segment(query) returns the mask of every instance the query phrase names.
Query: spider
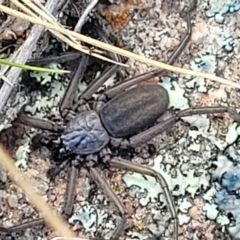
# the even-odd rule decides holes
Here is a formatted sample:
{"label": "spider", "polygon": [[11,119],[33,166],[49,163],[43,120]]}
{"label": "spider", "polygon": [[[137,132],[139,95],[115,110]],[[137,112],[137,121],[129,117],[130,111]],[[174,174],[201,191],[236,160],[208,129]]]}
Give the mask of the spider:
{"label": "spider", "polygon": [[[161,85],[148,83],[139,85],[139,83],[143,81],[161,74],[163,70],[159,69],[126,80],[108,89],[97,98],[93,105],[93,110],[90,109],[89,101],[92,96],[107,79],[117,70],[117,66],[113,66],[109,68],[81,94],[77,107],[72,106],[73,101],[78,83],[83,76],[87,65],[87,56],[83,54],[78,68],[64,95],[63,99],[60,105],[60,115],[64,119],[66,124],[63,126],[58,125],[51,121],[42,120],[33,118],[21,113],[16,121],[22,124],[49,131],[60,135],[54,142],[54,158],[59,164],[50,171],[50,175],[55,175],[65,167],[68,162],[72,162],[72,166],[70,167],[67,191],[63,213],[66,217],[72,213],[74,199],[72,194],[77,173],[76,164],[80,162],[81,166],[85,164],[90,176],[104,192],[115,204],[121,216],[121,222],[114,231],[110,239],[115,240],[119,239],[123,235],[127,219],[127,214],[124,206],[109,185],[106,179],[101,172],[100,167],[117,168],[147,175],[154,177],[161,186],[169,208],[174,225],[173,235],[175,240],[178,240],[178,226],[177,213],[175,209],[174,202],[166,181],[159,173],[148,167],[139,165],[128,161],[116,158],[112,158],[111,148],[127,149],[131,148],[135,148],[144,144],[175,124],[180,118],[196,114],[208,114],[228,112],[238,122],[240,122],[240,117],[235,110],[227,107],[203,107],[186,109],[178,112],[166,120],[159,122],[159,118],[164,114],[168,107],[169,103],[169,97],[167,92]],[[177,49],[173,53],[167,63],[172,64],[185,47],[191,35],[190,13],[195,8],[196,0],[191,5],[186,13],[188,30]],[[0,231],[4,232],[8,234],[12,232],[43,223],[43,219],[38,219],[33,221],[8,228],[1,228]]]}

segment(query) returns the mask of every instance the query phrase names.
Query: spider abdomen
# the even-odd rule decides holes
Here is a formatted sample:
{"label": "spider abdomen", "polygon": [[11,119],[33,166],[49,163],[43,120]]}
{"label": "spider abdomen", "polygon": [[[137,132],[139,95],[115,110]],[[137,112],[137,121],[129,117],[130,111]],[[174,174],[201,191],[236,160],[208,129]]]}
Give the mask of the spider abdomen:
{"label": "spider abdomen", "polygon": [[169,97],[167,91],[162,86],[154,84],[146,84],[144,85],[139,85],[126,91],[119,94],[104,105],[99,114],[103,125],[108,132],[110,136],[118,138],[129,137],[141,132],[145,129],[151,127],[156,121],[166,110],[169,104]]}

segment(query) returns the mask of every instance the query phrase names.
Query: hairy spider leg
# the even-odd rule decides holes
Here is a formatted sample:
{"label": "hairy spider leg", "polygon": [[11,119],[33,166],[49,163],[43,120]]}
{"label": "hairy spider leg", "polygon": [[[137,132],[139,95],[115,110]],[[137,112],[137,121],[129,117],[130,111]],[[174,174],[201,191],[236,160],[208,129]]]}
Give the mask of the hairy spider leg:
{"label": "hairy spider leg", "polygon": [[33,117],[27,115],[21,110],[18,117],[14,122],[29,126],[35,128],[41,129],[43,130],[47,130],[53,132],[59,132],[63,131],[64,128],[62,126],[58,125],[54,122],[53,121],[40,119]]}
{"label": "hairy spider leg", "polygon": [[5,236],[2,236],[2,234],[10,234],[16,232],[18,232],[24,230],[28,228],[35,227],[41,225],[43,225],[45,222],[43,218],[39,218],[39,219],[29,221],[25,223],[18,224],[11,227],[6,228],[2,227],[0,227],[0,233],[1,239],[5,240]]}

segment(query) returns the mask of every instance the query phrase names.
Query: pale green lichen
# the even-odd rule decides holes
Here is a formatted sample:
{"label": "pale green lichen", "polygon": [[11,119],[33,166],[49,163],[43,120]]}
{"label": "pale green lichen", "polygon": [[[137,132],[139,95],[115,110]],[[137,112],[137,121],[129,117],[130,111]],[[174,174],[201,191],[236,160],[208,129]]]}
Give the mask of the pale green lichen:
{"label": "pale green lichen", "polygon": [[29,157],[30,151],[31,153],[30,144],[31,140],[28,136],[24,135],[26,136],[23,139],[24,143],[20,146],[18,148],[15,154],[16,158],[15,166],[19,168],[27,169],[27,161]]}
{"label": "pale green lichen", "polygon": [[192,207],[192,203],[188,202],[190,201],[186,199],[182,199],[181,203],[179,203],[179,208],[178,209],[183,213],[188,213],[188,210]]}
{"label": "pale green lichen", "polygon": [[[48,85],[48,90],[43,97],[39,91],[35,97],[33,97],[35,101],[31,106],[27,105],[24,109],[25,112],[31,113],[31,115],[37,118],[42,119],[48,116],[53,116],[51,115],[59,116],[59,112],[58,107],[60,99],[64,92],[66,87],[66,83],[63,83],[59,81],[60,74],[51,74],[43,72],[31,72],[31,76],[43,85]],[[21,141],[20,145],[16,152],[16,167],[27,168],[27,162],[31,151],[30,147],[31,137],[29,132],[28,134],[29,136],[25,135]],[[55,69],[60,67],[56,64],[55,64],[51,64],[47,66]],[[34,92],[32,95],[34,96]]]}
{"label": "pale green lichen", "polygon": [[238,11],[240,8],[240,4],[239,0],[208,0],[209,10],[206,11],[206,15],[209,17],[214,17],[215,21],[219,23],[223,23],[225,18],[225,15],[228,13],[232,13]]}
{"label": "pale green lichen", "polygon": [[208,72],[210,73],[215,71],[217,62],[216,61],[216,55],[213,54],[212,50],[196,58],[192,61],[190,63],[190,67],[193,71]]}
{"label": "pale green lichen", "polygon": [[217,209],[218,205],[214,203],[206,203],[203,209],[204,212],[208,219],[213,220],[214,220],[218,217],[219,213],[219,210]]}
{"label": "pale green lichen", "polygon": [[184,214],[180,212],[179,214],[178,212],[178,221],[180,226],[184,226],[182,225],[187,224],[191,221],[191,217],[187,214]]}
{"label": "pale green lichen", "polygon": [[227,36],[223,36],[221,37],[216,39],[217,42],[221,50],[223,50],[229,52],[233,51],[235,45],[235,41],[231,36],[225,37]]}
{"label": "pale green lichen", "polygon": [[[49,116],[59,116],[59,108],[58,108],[61,98],[66,90],[66,86],[67,86],[66,82],[61,79],[61,75],[57,74],[42,73],[38,72],[32,72],[31,77],[35,78],[41,85],[45,85],[48,86],[47,92],[41,94],[39,91],[37,95],[34,99],[35,100],[33,104],[34,105],[29,106],[29,105],[25,107],[25,111],[29,113],[33,116],[41,119],[46,117]],[[47,66],[50,67],[54,69],[59,69],[59,65],[57,64],[51,64]]]}
{"label": "pale green lichen", "polygon": [[169,95],[170,103],[169,107],[173,107],[177,109],[181,109],[181,110],[189,107],[188,101],[186,97],[184,96],[185,90],[179,86],[179,84],[175,81],[171,81],[173,80],[169,77],[164,77],[163,76],[161,85],[167,90]]}
{"label": "pale green lichen", "polygon": [[230,222],[229,218],[225,215],[220,213],[217,217],[216,220],[217,223],[223,226],[226,226],[230,224]]}
{"label": "pale green lichen", "polygon": [[[163,163],[163,156],[159,154],[154,160],[154,166],[150,167],[152,168],[163,176],[167,182],[170,190],[174,196],[183,196],[188,192],[193,198],[197,192],[201,187],[205,189],[209,186],[210,176],[203,171],[203,175],[199,176],[200,177],[195,176],[195,170],[193,169],[187,171],[187,176],[183,175],[185,173],[179,169],[176,169],[175,175],[174,179],[171,174],[172,167]],[[145,206],[150,202],[155,202],[159,201],[159,193],[163,193],[163,192],[160,186],[156,181],[155,178],[135,173],[131,174],[126,174],[123,176],[123,180],[128,187],[136,186],[140,188],[140,192],[146,193],[146,197],[140,199],[140,205]],[[161,198],[160,201],[164,201]]]}
{"label": "pale green lichen", "polygon": [[179,208],[178,208],[180,212],[178,213],[178,217],[179,225],[181,226],[185,224],[188,224],[190,222],[191,218],[189,214],[188,213],[189,209],[193,206],[188,199],[184,198],[183,198],[179,204]]}
{"label": "pale green lichen", "polygon": [[226,135],[226,140],[225,140],[229,145],[234,143],[236,141],[240,134],[240,128],[237,123],[232,123],[234,124],[230,124],[228,128],[228,131]]}
{"label": "pale green lichen", "polygon": [[207,91],[207,87],[205,86],[205,82],[204,78],[198,77],[195,78],[187,82],[186,85],[187,87],[193,89],[197,87],[198,92],[206,93]]}
{"label": "pale green lichen", "polygon": [[74,224],[78,221],[79,221],[81,226],[83,226],[84,230],[84,232],[91,234],[93,234],[97,232],[103,234],[104,238],[108,238],[111,236],[111,232],[116,228],[112,217],[115,216],[111,214],[94,206],[92,206],[88,204],[81,204],[83,205],[79,205],[77,209],[75,209],[74,213],[69,220],[69,223]]}

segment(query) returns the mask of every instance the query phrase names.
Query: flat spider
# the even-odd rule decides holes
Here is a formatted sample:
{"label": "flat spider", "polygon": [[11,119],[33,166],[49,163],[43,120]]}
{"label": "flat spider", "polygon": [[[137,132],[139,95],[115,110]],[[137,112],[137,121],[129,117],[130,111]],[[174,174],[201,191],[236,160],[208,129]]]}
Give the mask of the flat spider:
{"label": "flat spider", "polygon": [[[121,222],[114,231],[110,239],[113,240],[119,239],[123,234],[127,219],[127,214],[124,206],[110,186],[101,172],[100,165],[105,166],[122,169],[147,175],[153,176],[162,187],[174,224],[174,230],[173,235],[175,240],[178,240],[178,229],[177,214],[175,209],[174,202],[165,179],[157,172],[150,168],[112,157],[109,146],[122,149],[135,148],[144,144],[167,129],[173,126],[180,118],[196,114],[207,114],[228,112],[238,122],[240,122],[240,117],[235,110],[227,107],[205,107],[193,108],[180,111],[173,116],[164,121],[157,123],[157,121],[167,109],[169,102],[168,92],[158,84],[150,84],[138,85],[140,82],[159,75],[163,71],[158,69],[126,80],[112,87],[99,96],[97,100],[93,105],[93,110],[91,110],[88,101],[101,85],[117,70],[117,66],[110,67],[94,82],[81,94],[77,108],[77,115],[72,110],[72,104],[78,84],[85,71],[88,57],[83,54],[81,61],[73,79],[69,84],[60,106],[60,113],[62,117],[67,123],[65,127],[56,125],[54,122],[37,119],[22,114],[18,117],[17,122],[34,127],[46,130],[60,134],[60,137],[55,141],[56,149],[55,159],[60,163],[54,171],[59,171],[66,166],[67,162],[72,161],[84,163],[91,177],[116,205],[122,218]],[[69,216],[72,212],[74,198],[72,196],[77,170],[74,163],[69,172],[69,176],[68,189],[63,214]],[[169,59],[168,63],[172,64],[182,51],[186,45],[191,35],[190,12],[195,8],[196,0],[189,8],[187,15],[188,30],[179,46]],[[1,227],[1,230],[7,234],[17,230],[43,223],[43,220],[39,219],[30,222],[23,225],[14,226],[7,229]]]}

